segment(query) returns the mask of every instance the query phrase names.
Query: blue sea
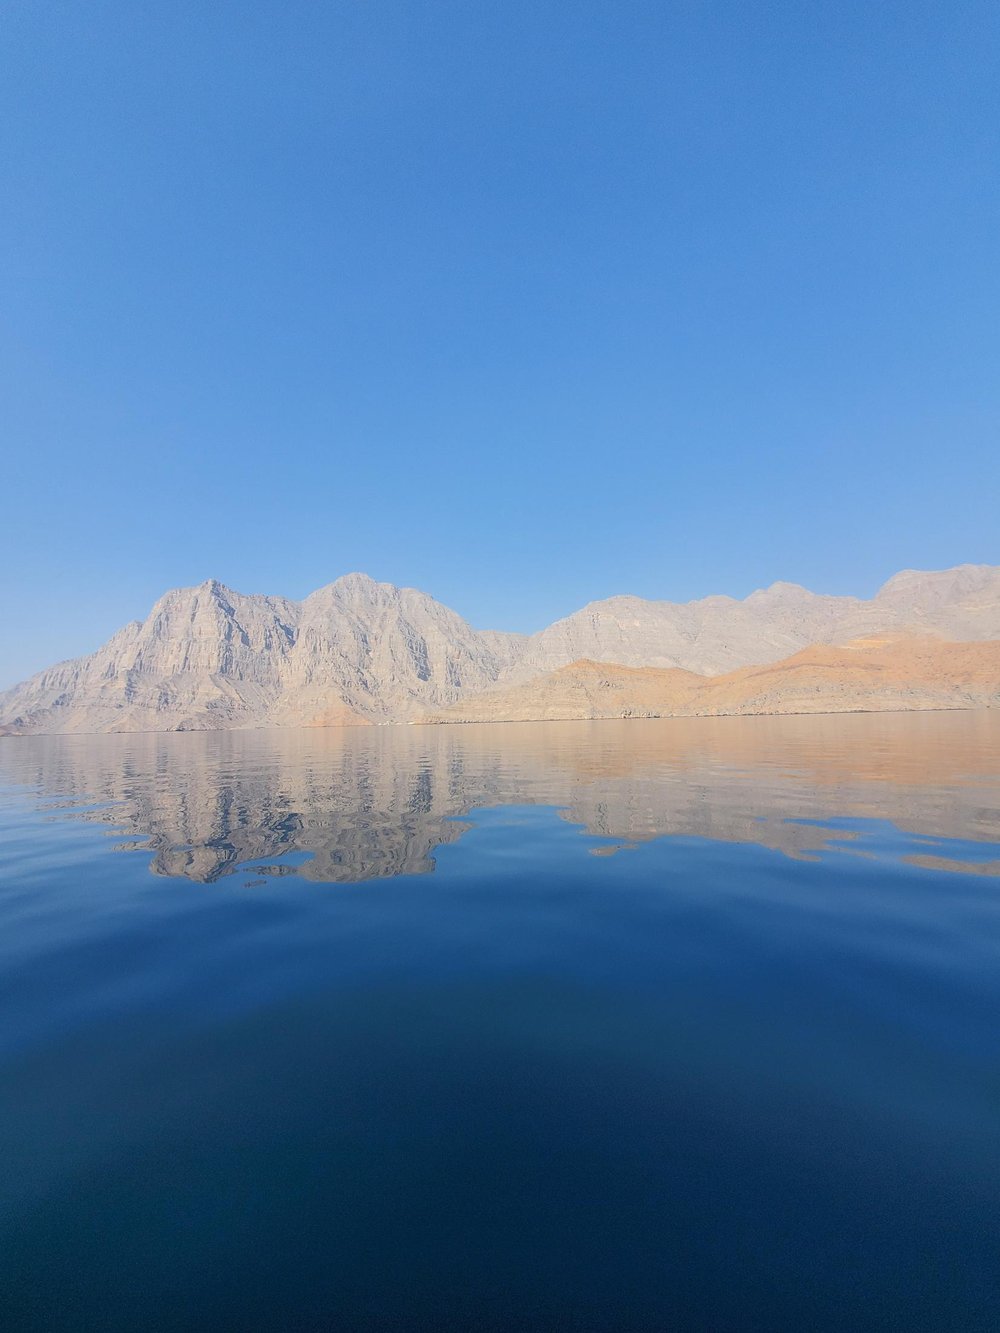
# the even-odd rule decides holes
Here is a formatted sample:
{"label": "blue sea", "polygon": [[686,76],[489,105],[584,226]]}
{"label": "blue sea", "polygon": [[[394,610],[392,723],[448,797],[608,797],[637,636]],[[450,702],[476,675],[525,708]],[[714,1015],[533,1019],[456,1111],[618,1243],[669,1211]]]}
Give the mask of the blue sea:
{"label": "blue sea", "polygon": [[222,1330],[545,1330],[994,1330],[1000,1328],[1000,714],[988,712],[0,739],[0,1328],[13,1331]]}

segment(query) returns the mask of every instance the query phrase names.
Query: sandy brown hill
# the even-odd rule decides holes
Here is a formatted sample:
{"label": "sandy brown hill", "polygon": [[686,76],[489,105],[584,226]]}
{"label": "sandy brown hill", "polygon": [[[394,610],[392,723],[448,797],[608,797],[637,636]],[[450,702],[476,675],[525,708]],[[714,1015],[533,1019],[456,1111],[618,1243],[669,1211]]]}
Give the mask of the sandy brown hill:
{"label": "sandy brown hill", "polygon": [[694,704],[708,678],[676,668],[629,667],[583,659],[518,685],[490,690],[422,719],[431,722],[560,720],[685,715],[694,712]]}
{"label": "sandy brown hill", "polygon": [[745,668],[711,678],[676,669],[632,668],[583,660],[506,689],[495,689],[460,702],[425,719],[431,721],[567,720],[588,718],[893,711],[1000,706],[1000,642],[955,643],[931,637],[894,635],[863,638],[841,646],[815,645],[767,666]]}
{"label": "sandy brown hill", "polygon": [[707,681],[700,695],[697,712],[722,714],[899,710],[945,708],[974,708],[1000,704],[1000,641],[954,643],[933,637],[896,635],[865,637],[840,646],[814,645],[770,666],[745,668]]}

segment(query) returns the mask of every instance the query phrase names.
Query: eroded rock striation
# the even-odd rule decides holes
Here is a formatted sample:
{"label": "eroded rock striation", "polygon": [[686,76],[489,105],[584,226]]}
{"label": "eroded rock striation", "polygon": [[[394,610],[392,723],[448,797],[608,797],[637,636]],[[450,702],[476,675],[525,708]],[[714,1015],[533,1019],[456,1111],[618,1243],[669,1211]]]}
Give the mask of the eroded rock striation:
{"label": "eroded rock striation", "polygon": [[[719,595],[682,605],[623,596],[596,602],[532,636],[478,630],[427,594],[351,573],[298,602],[279,597],[239,594],[214,580],[164,594],[144,621],[131,622],[94,654],[57,665],[0,695],[0,733],[203,730],[269,726],[326,726],[510,716],[604,716],[689,711],[684,691],[698,693],[698,710],[743,711],[803,711],[864,707],[975,707],[994,702],[990,677],[966,689],[957,675],[968,665],[958,652],[925,646],[941,639],[955,644],[1000,641],[1000,567],[967,565],[940,572],[904,571],[888,581],[873,599],[817,595],[795,584],[777,583],[740,601]],[[799,652],[894,633],[924,644],[920,687],[884,674],[878,691],[859,686],[856,655],[789,666]],[[580,662],[620,668],[615,685],[595,703],[586,666],[551,677]],[[720,677],[769,664],[782,664],[774,678],[727,682]],[[803,692],[805,665],[823,675]],[[626,670],[680,673],[667,678],[628,675]],[[986,654],[982,671],[993,672],[993,658]],[[865,671],[883,671],[869,656]]]}

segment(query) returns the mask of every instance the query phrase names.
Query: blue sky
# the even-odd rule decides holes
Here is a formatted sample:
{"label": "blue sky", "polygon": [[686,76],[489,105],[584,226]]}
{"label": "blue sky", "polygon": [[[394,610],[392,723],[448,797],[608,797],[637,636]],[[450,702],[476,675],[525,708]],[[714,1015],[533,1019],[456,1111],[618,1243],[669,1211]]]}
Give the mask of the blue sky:
{"label": "blue sky", "polygon": [[13,3],[5,7],[0,105],[0,417],[5,453],[0,558],[0,685],[95,646],[169,587],[217,577],[239,589],[299,596],[351,569],[426,589],[480,626],[532,630],[594,598],[625,591],[680,600],[719,591],[741,596],[780,577],[825,591],[869,594],[896,568],[1000,561],[998,7],[992,3],[518,3],[183,3]]}

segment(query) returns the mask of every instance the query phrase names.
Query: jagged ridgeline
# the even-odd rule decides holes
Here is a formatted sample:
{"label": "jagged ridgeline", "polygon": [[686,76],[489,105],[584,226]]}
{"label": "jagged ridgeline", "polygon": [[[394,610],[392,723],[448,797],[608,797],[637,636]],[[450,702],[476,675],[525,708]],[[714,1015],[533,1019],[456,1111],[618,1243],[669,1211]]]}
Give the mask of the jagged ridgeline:
{"label": "jagged ridgeline", "polygon": [[[164,594],[145,620],[129,623],[96,653],[49,668],[0,696],[0,728],[4,733],[199,730],[270,726],[337,726],[392,722],[493,720],[542,717],[660,716],[734,712],[832,711],[849,708],[981,707],[1000,701],[1000,567],[966,565],[940,572],[904,571],[888,581],[873,599],[819,595],[783,582],[739,600],[717,595],[683,605],[623,596],[595,602],[533,636],[476,630],[456,613],[420,591],[377,582],[361,573],[345,576],[298,602],[283,597],[239,594],[214,581]],[[766,681],[757,669],[771,667]]]}

